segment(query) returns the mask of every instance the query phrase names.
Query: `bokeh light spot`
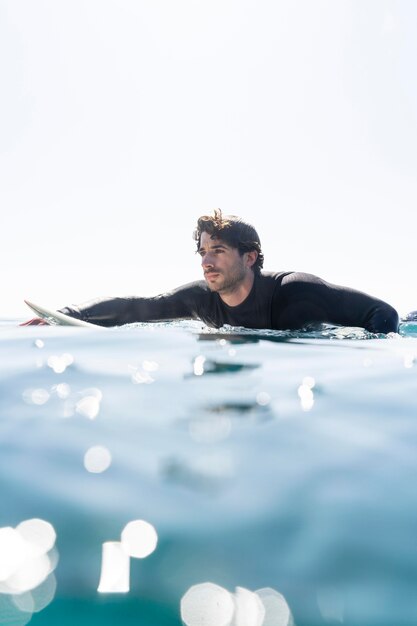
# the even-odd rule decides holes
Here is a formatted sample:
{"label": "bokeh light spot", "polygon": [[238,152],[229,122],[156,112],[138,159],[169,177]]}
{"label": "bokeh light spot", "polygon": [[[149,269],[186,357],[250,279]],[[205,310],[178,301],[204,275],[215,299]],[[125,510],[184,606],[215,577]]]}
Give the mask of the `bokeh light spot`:
{"label": "bokeh light spot", "polygon": [[32,618],[32,613],[26,612],[23,611],[16,606],[14,602],[14,598],[9,595],[6,595],[0,592],[0,625],[5,626],[25,626]]}
{"label": "bokeh light spot", "polygon": [[31,548],[31,555],[35,557],[40,556],[50,551],[54,546],[56,539],[56,533],[53,527],[50,523],[40,519],[34,518],[20,523],[16,528],[16,530],[25,541],[28,542]]}
{"label": "bokeh light spot", "polygon": [[303,411],[307,411],[311,410],[314,404],[314,394],[311,387],[305,384],[301,384],[298,389],[298,395],[300,399],[301,407]]}
{"label": "bokeh light spot", "polygon": [[326,587],[324,588],[319,588],[317,592],[317,603],[320,611],[324,619],[329,622],[336,622],[343,623],[344,619],[344,599],[342,593],[336,587]]}
{"label": "bokeh light spot", "polygon": [[293,626],[293,618],[289,607],[283,595],[272,588],[262,588],[264,589],[257,590],[256,593],[264,605],[265,611],[265,617],[262,626]]}
{"label": "bokeh light spot", "polygon": [[270,403],[271,399],[269,394],[265,392],[259,392],[256,397],[256,401],[258,405],[262,406],[266,406]]}
{"label": "bokeh light spot", "polygon": [[130,585],[130,560],[128,555],[120,542],[104,542],[102,548],[102,565],[98,592],[103,593],[125,593],[129,591]]}
{"label": "bokeh light spot", "polygon": [[26,389],[23,393],[23,400],[28,404],[32,404],[40,406],[44,404],[49,400],[50,396],[49,392],[43,388],[38,388],[34,389]]}
{"label": "bokeh light spot", "polygon": [[11,593],[20,594],[31,590],[35,588],[43,582],[51,572],[51,564],[48,556],[45,554],[35,558],[26,558],[24,562],[7,580],[7,585]]}
{"label": "bokeh light spot", "polygon": [[142,363],[142,369],[148,372],[153,372],[159,369],[159,364],[155,361],[148,360],[144,360]]}
{"label": "bokeh light spot", "polygon": [[203,375],[204,373],[204,366],[206,359],[204,356],[200,355],[194,359],[193,365],[193,369],[194,375],[199,376]]}
{"label": "bokeh light spot", "polygon": [[75,361],[72,355],[68,353],[65,353],[60,356],[53,355],[47,358],[47,364],[55,373],[59,374],[64,372],[68,366],[69,366]]}
{"label": "bokeh light spot", "polygon": [[316,383],[314,377],[310,376],[305,376],[302,381],[302,385],[312,389],[314,388]]}
{"label": "bokeh light spot", "polygon": [[101,473],[107,470],[110,466],[112,461],[112,457],[110,452],[107,448],[103,446],[97,445],[89,448],[85,454],[84,459],[84,465],[86,470],[92,473]]}
{"label": "bokeh light spot", "polygon": [[241,587],[236,587],[235,594],[235,611],[234,624],[237,626],[264,626],[265,608],[261,600],[257,594]]}
{"label": "bokeh light spot", "polygon": [[[43,520],[37,519],[31,519],[20,523],[15,530],[10,527],[0,528],[0,593],[11,594],[9,595],[22,594],[31,591],[43,583],[57,564],[57,553],[54,547],[56,534],[51,524]],[[28,601],[28,608],[30,608],[30,601]],[[54,555],[50,558],[49,554]]]}
{"label": "bokeh light spot", "polygon": [[181,600],[181,618],[186,626],[229,626],[233,617],[235,606],[233,595],[223,588],[210,582],[207,582],[190,587]]}
{"label": "bokeh light spot", "polygon": [[62,399],[66,399],[70,396],[71,392],[71,389],[69,385],[65,383],[61,383],[55,386],[54,385],[54,390],[59,398]]}
{"label": "bokeh light spot", "polygon": [[151,554],[156,549],[158,538],[155,528],[149,523],[143,520],[135,520],[128,523],[123,530],[121,535],[121,539],[124,550],[129,556],[137,558],[144,558]]}
{"label": "bokeh light spot", "polygon": [[15,572],[24,561],[26,557],[26,543],[18,532],[14,529],[10,527],[0,528],[0,581],[5,581]]}
{"label": "bokeh light spot", "polygon": [[82,398],[76,403],[75,408],[76,412],[81,415],[90,419],[95,419],[99,413],[100,409],[100,403],[102,398],[102,394],[100,390],[94,388],[92,389],[84,390]]}
{"label": "bokeh light spot", "polygon": [[155,381],[153,377],[146,371],[137,370],[132,374],[131,379],[134,384],[151,384]]}
{"label": "bokeh light spot", "polygon": [[50,574],[43,583],[31,591],[21,594],[13,596],[13,602],[21,611],[33,613],[40,612],[50,604],[55,596],[57,584],[54,574]]}

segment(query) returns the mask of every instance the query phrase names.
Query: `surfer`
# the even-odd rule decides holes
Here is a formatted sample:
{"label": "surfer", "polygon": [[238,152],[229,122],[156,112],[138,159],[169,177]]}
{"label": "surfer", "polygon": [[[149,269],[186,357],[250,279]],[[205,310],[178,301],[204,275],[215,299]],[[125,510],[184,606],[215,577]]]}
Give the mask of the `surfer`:
{"label": "surfer", "polygon": [[[137,322],[150,322],[180,319],[198,319],[217,329],[225,324],[256,329],[300,329],[311,323],[327,323],[345,326],[362,327],[371,332],[380,333],[397,332],[399,319],[395,309],[387,303],[359,291],[329,283],[314,275],[298,272],[267,272],[262,270],[264,259],[259,236],[253,226],[235,216],[224,216],[220,210],[215,210],[212,215],[203,215],[198,220],[194,236],[204,275],[204,280],[189,283],[169,292],[153,297],[133,297],[98,299],[77,306],[73,305],[59,310],[64,314],[103,326],[114,326]],[[22,325],[41,324],[40,318],[35,318]]]}

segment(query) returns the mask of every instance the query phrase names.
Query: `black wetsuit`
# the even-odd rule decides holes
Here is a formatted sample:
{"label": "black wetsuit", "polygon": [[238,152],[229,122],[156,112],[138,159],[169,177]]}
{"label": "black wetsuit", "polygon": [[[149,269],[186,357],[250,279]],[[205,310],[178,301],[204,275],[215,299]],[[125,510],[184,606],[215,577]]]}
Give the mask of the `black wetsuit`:
{"label": "black wetsuit", "polygon": [[299,329],[310,323],[323,322],[340,325],[362,327],[372,332],[380,333],[397,332],[399,319],[397,312],[389,305],[362,292],[328,283],[313,275],[295,272],[262,272],[260,276],[256,276],[251,292],[243,302],[236,306],[228,306],[217,293],[210,290],[204,281],[197,281],[180,287],[171,292],[148,298],[138,297],[113,298],[96,300],[77,306],[66,307],[61,311],[71,316],[104,326],[113,326],[136,322],[147,322],[180,319],[198,319],[213,327],[219,328],[225,324],[260,329]]}

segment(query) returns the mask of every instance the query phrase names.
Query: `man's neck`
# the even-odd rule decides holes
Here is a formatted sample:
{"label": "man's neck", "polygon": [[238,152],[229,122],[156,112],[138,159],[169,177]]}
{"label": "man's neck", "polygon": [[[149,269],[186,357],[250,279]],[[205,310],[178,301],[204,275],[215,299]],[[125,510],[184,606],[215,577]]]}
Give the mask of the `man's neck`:
{"label": "man's neck", "polygon": [[229,306],[237,306],[243,302],[248,296],[251,291],[254,281],[255,277],[253,271],[250,271],[243,281],[238,285],[229,291],[221,292],[219,294],[222,301]]}

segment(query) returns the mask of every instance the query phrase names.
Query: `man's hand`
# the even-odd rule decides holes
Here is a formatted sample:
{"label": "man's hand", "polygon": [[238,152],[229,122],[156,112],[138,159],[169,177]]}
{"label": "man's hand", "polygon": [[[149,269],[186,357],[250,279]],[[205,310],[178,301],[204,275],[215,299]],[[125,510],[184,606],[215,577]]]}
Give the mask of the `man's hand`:
{"label": "man's hand", "polygon": [[19,324],[19,326],[41,325],[50,325],[47,321],[41,318],[36,317],[34,318],[29,320],[23,323]]}

